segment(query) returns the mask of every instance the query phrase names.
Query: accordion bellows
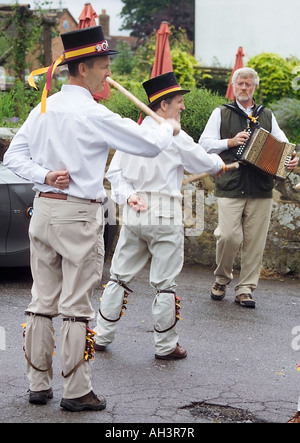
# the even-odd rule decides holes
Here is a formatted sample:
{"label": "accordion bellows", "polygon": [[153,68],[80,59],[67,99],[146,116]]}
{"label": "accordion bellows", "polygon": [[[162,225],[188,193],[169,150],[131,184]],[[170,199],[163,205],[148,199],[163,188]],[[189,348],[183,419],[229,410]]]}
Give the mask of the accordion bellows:
{"label": "accordion bellows", "polygon": [[267,131],[262,128],[257,128],[251,133],[250,137],[244,145],[239,148],[236,155],[240,161],[244,161],[271,175],[275,178],[283,180],[286,179],[290,172],[287,167],[293,156],[295,149],[295,145],[287,142],[282,142],[277,139]]}

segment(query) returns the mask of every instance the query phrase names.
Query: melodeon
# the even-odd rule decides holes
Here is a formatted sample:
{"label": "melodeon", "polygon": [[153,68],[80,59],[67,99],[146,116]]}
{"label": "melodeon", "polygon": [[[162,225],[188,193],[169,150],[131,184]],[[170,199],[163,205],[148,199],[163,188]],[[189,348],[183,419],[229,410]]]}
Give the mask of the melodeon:
{"label": "melodeon", "polygon": [[257,128],[251,133],[250,137],[245,144],[238,148],[236,155],[237,158],[242,161],[250,164],[271,175],[275,178],[285,180],[290,172],[287,168],[288,163],[291,161],[295,149],[295,145],[287,142],[281,142],[267,131],[262,128]]}

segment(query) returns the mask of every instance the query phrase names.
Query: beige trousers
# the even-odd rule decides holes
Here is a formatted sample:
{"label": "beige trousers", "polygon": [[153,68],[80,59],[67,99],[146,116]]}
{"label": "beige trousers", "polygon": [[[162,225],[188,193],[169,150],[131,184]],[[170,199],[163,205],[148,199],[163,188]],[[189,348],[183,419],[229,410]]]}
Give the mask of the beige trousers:
{"label": "beige trousers", "polygon": [[238,285],[235,288],[236,296],[245,293],[250,294],[256,289],[259,279],[262,263],[263,255],[269,227],[273,201],[272,199],[250,199],[218,198],[219,216],[219,225],[215,231],[215,235],[217,239],[216,256],[217,267],[215,271],[216,281],[220,284],[228,284],[233,278],[233,264],[238,252],[241,248],[241,267]]}
{"label": "beige trousers", "polygon": [[[34,213],[30,224],[29,231],[31,250],[31,267],[33,279],[32,294],[32,299],[26,311],[33,314],[28,317],[25,339],[25,352],[32,365],[27,364],[27,375],[30,382],[30,390],[35,391],[50,389],[52,381],[52,359],[54,348],[54,332],[51,319],[43,316],[54,317],[60,315],[71,320],[63,322],[61,333],[61,354],[62,370],[65,375],[71,371],[84,356],[86,340],[86,323],[74,321],[77,317],[89,320],[94,319],[94,311],[91,304],[91,297],[96,286],[100,283],[102,276],[104,251],[103,240],[103,210],[102,205],[85,200],[70,197],[66,200],[58,200],[37,197],[34,201]],[[91,380],[89,362],[84,362],[74,373],[64,380],[64,398],[76,398],[87,394],[91,389]]]}
{"label": "beige trousers", "polygon": [[105,346],[111,343],[115,338],[118,322],[124,301],[124,288],[112,280],[118,280],[128,285],[133,278],[141,271],[151,256],[150,275],[150,284],[157,292],[154,299],[152,310],[154,325],[154,332],[155,352],[159,355],[167,355],[175,350],[179,338],[175,327],[176,319],[175,294],[169,291],[176,291],[176,284],[175,280],[182,269],[184,253],[183,246],[184,241],[181,202],[177,199],[171,199],[167,196],[153,194],[149,196],[142,193],[138,194],[148,202],[149,210],[138,214],[126,204],[123,215],[126,225],[122,226],[117,246],[112,260],[111,273],[111,280],[107,285],[103,294],[100,309],[102,316],[98,312],[97,325],[94,329],[97,333],[96,342]]}

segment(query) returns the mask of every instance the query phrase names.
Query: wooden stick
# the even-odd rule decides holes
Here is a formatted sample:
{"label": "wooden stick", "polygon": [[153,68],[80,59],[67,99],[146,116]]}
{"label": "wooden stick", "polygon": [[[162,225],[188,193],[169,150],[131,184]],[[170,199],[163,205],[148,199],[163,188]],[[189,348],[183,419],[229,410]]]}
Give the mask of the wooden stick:
{"label": "wooden stick", "polygon": [[117,89],[122,93],[131,101],[138,107],[147,115],[151,117],[160,124],[164,121],[153,111],[146,105],[131,93],[118,83],[111,78],[112,77],[107,77],[106,80],[108,83]]}
{"label": "wooden stick", "polygon": [[[183,185],[187,184],[192,182],[206,177],[210,175],[212,175],[208,173],[204,173],[200,174],[194,174],[189,176],[185,179],[183,181]],[[236,163],[229,164],[224,166],[222,171],[219,172],[224,172],[237,169],[239,168],[239,162],[234,162]]]}
{"label": "wooden stick", "polygon": [[297,191],[300,191],[300,181],[299,183],[295,185],[294,189]]}

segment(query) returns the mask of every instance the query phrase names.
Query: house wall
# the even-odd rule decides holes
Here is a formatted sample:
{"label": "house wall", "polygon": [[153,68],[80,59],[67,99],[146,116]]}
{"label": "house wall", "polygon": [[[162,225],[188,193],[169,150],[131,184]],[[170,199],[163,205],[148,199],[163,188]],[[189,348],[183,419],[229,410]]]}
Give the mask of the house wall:
{"label": "house wall", "polygon": [[78,24],[71,14],[69,12],[67,9],[64,9],[59,17],[59,24],[58,26],[59,36],[52,39],[52,56],[53,60],[55,60],[60,56],[63,51],[63,46],[60,34],[72,31],[78,29]]}
{"label": "house wall", "polygon": [[296,56],[300,59],[299,31],[300,9],[300,0],[287,0],[283,2],[279,0],[253,0],[249,2],[243,2],[239,0],[195,0],[195,52],[197,60],[204,66],[216,65],[216,61],[223,67],[233,67],[237,50],[239,46],[243,47],[245,53],[244,64],[251,57],[264,52],[272,52],[280,55],[284,58],[291,56]]}

